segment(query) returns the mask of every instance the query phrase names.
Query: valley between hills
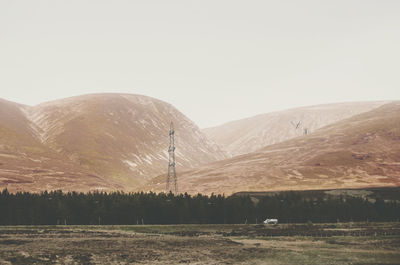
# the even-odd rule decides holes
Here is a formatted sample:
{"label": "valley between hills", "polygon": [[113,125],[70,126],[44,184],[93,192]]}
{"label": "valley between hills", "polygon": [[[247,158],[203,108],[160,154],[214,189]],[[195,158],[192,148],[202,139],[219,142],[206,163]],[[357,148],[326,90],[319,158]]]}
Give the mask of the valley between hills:
{"label": "valley between hills", "polygon": [[168,166],[169,124],[174,121],[176,134],[176,152],[179,192],[212,194],[219,193],[230,194],[242,191],[299,190],[400,186],[400,102],[363,102],[330,104],[306,107],[265,114],[202,130],[191,120],[170,104],[150,97],[128,94],[92,94],[53,101],[33,106],[28,106],[0,99],[0,188],[6,188],[12,192],[22,191],[37,192],[45,190],[81,191],[164,191],[166,174]]}

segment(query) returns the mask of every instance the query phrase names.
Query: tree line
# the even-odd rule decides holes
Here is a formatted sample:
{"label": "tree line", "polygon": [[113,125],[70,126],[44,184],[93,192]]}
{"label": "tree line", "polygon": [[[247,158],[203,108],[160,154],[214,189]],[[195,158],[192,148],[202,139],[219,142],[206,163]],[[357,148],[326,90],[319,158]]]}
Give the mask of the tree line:
{"label": "tree line", "polygon": [[247,223],[260,223],[267,218],[278,218],[280,223],[302,223],[311,221],[315,223],[330,222],[369,221],[398,221],[400,217],[400,204],[396,200],[386,201],[379,199],[372,201],[367,199],[350,197],[321,197],[309,198],[295,192],[284,192],[269,196],[265,196],[257,199],[249,196],[234,196],[214,195],[208,196],[199,194],[194,196],[186,194],[175,195],[171,193],[153,193],[93,192],[85,193],[56,191],[37,193],[20,192],[13,194],[4,189],[0,194],[0,225],[96,225],[161,224],[224,224]]}

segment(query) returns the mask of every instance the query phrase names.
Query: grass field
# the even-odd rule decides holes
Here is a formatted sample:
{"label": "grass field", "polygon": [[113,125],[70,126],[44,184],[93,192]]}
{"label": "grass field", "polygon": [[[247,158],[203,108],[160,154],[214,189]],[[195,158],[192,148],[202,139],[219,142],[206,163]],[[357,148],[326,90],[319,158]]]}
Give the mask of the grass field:
{"label": "grass field", "polygon": [[0,264],[144,264],[361,264],[400,264],[400,223],[341,223],[337,224],[292,224],[270,225],[162,225],[108,226],[36,226],[0,227]]}

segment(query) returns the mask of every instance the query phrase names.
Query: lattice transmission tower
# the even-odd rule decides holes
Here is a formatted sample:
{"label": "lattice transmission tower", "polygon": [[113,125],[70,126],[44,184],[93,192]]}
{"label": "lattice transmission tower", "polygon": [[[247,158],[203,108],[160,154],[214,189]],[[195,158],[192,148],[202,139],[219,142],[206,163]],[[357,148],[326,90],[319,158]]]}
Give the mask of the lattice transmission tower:
{"label": "lattice transmission tower", "polygon": [[[174,129],[173,122],[171,122],[169,135],[170,143],[168,151],[169,153],[169,157],[168,172],[166,184],[166,191],[167,193],[171,191],[174,193],[178,193],[177,180],[176,171],[175,156],[175,152],[174,133],[175,133]],[[171,182],[173,182],[173,191],[170,187]]]}

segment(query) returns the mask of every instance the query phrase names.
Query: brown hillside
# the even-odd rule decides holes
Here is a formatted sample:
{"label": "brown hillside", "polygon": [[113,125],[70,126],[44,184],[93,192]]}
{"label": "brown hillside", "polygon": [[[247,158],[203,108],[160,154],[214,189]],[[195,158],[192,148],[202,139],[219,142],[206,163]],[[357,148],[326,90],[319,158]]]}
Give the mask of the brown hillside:
{"label": "brown hillside", "polygon": [[[30,145],[55,159],[38,159],[36,154],[26,153],[27,160],[33,159],[37,160],[38,176],[51,168],[60,168],[59,163],[64,166],[56,172],[64,172],[79,179],[73,186],[80,190],[86,190],[87,186],[79,184],[87,179],[77,177],[89,172],[91,176],[102,178],[100,184],[111,189],[134,190],[141,184],[155,176],[164,173],[168,165],[168,141],[169,125],[172,120],[175,125],[177,139],[176,143],[177,167],[179,171],[225,158],[225,156],[217,146],[208,140],[196,125],[171,105],[156,99],[144,96],[121,94],[96,94],[69,98],[46,103],[33,107],[15,105],[15,110],[6,109],[0,113],[3,129],[9,133],[2,138],[6,142],[10,142],[7,148],[19,148],[23,142],[21,134],[26,135]],[[58,189],[65,186],[57,184],[57,175],[49,185],[36,188]],[[6,158],[7,153],[3,153],[0,161],[3,165],[3,171],[11,170]],[[19,189],[30,190],[32,187],[19,182],[13,186]],[[26,161],[15,162],[19,168],[26,167]],[[16,175],[25,175],[24,171],[13,169]],[[11,177],[0,185],[14,181]],[[16,137],[15,142],[9,141]],[[10,119],[11,114],[14,118]]]}
{"label": "brown hillside", "polygon": [[0,188],[7,188],[11,191],[31,191],[36,192],[47,189],[78,190],[76,191],[117,189],[121,186],[80,167],[42,144],[36,137],[37,126],[29,121],[25,115],[26,106],[21,105],[0,99]]}
{"label": "brown hillside", "polygon": [[[310,106],[269,113],[227,123],[216,127],[204,129],[203,131],[229,154],[232,156],[240,155],[256,151],[266,146],[282,142],[303,135],[305,128],[311,133],[318,129],[328,125],[361,113],[369,111],[386,103],[382,101],[380,102],[361,102],[341,103]],[[300,120],[301,122],[297,128],[292,123],[296,125]]]}
{"label": "brown hillside", "polygon": [[[356,188],[376,186],[400,186],[400,102],[395,102],[387,104],[369,112],[364,113],[320,129],[311,134],[266,147],[256,152],[221,161],[186,172],[179,176],[180,192],[198,193],[223,193],[228,194],[241,191],[296,190],[345,188]],[[164,186],[158,185],[152,190],[162,190]]]}

